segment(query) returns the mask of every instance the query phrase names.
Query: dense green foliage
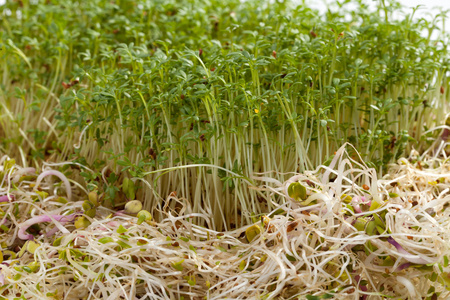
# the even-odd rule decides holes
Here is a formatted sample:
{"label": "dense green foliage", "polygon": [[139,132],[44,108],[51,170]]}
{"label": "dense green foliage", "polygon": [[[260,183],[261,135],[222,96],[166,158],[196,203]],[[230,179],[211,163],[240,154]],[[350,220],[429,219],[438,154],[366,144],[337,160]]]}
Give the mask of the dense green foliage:
{"label": "dense green foliage", "polygon": [[[405,16],[396,21],[391,15],[400,9],[399,4],[380,2],[376,11],[370,11],[362,1],[350,1],[359,8],[348,12],[346,3],[322,16],[306,6],[264,1],[178,1],[96,0],[92,1],[11,1],[0,7],[2,48],[0,74],[1,151],[26,163],[31,157],[35,164],[44,159],[55,161],[74,160],[92,169],[94,173],[73,171],[89,188],[104,191],[109,199],[118,203],[136,190],[146,209],[161,207],[163,199],[173,191],[190,200],[194,211],[206,210],[228,225],[246,223],[252,211],[257,215],[263,208],[261,195],[257,195],[241,178],[250,178],[256,172],[270,172],[274,178],[285,179],[280,173],[304,171],[325,163],[344,142],[348,141],[355,145],[365,160],[379,168],[403,154],[408,145],[426,146],[433,135],[426,130],[443,123],[448,106],[448,60],[446,39],[442,34],[437,41],[431,39],[432,33],[445,16],[439,14],[432,23],[425,20],[413,21],[413,11],[405,10]],[[210,164],[231,171],[210,167],[185,168],[166,173],[150,172],[190,164]],[[133,188],[120,189],[124,177],[135,178]],[[429,36],[420,35],[425,28]]]}

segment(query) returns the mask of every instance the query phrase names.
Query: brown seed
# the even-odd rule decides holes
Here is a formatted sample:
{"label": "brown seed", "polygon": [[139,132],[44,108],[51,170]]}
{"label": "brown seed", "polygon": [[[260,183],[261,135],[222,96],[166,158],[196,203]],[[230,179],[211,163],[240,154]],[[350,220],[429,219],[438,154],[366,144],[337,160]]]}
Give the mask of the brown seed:
{"label": "brown seed", "polygon": [[153,148],[150,148],[149,150],[149,154],[154,161],[156,158],[156,153]]}
{"label": "brown seed", "polygon": [[202,56],[203,52],[203,50],[201,49],[199,49],[199,56]]}
{"label": "brown seed", "polygon": [[175,242],[173,243],[172,244],[173,247],[178,247],[179,245],[179,243],[177,242]]}
{"label": "brown seed", "polygon": [[273,49],[272,55],[276,60],[277,57],[277,52],[274,50]]}
{"label": "brown seed", "polygon": [[444,94],[445,91],[443,86],[441,86],[440,89],[440,93],[443,94]]}
{"label": "brown seed", "polygon": [[313,38],[316,38],[317,36],[317,34],[313,31],[310,32],[310,33]]}
{"label": "brown seed", "polygon": [[288,223],[287,228],[287,230],[285,231],[289,232],[293,231],[298,226],[298,222],[296,221],[295,221]]}
{"label": "brown seed", "polygon": [[364,186],[362,186],[364,190],[369,190],[369,186],[365,184],[362,185]]}

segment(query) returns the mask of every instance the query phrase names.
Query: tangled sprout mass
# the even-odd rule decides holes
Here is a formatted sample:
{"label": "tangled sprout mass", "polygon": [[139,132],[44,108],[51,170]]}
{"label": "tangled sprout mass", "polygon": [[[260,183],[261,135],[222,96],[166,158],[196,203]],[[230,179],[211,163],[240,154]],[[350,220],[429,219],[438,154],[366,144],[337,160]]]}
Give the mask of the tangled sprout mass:
{"label": "tangled sprout mass", "polygon": [[[272,193],[276,210],[254,218],[255,223],[232,231],[219,232],[211,229],[213,220],[206,214],[193,213],[189,202],[172,194],[165,201],[177,203],[177,212],[165,206],[163,222],[156,222],[140,208],[115,212],[101,205],[100,196],[77,188],[59,171],[46,169],[38,176],[34,168],[22,168],[6,156],[2,158],[0,212],[1,216],[0,235],[2,259],[0,267],[0,295],[5,299],[13,297],[49,299],[214,299],[292,299],[305,296],[309,299],[344,298],[376,299],[380,297],[394,297],[404,299],[443,299],[450,296],[449,191],[450,164],[445,156],[413,155],[408,159],[403,158],[390,167],[389,174],[378,180],[375,170],[367,167],[355,155],[351,158],[344,145],[335,155],[330,164],[314,171],[296,175],[283,184],[264,176],[257,178],[262,184],[256,188]],[[199,218],[204,219],[205,226],[196,225]]]}

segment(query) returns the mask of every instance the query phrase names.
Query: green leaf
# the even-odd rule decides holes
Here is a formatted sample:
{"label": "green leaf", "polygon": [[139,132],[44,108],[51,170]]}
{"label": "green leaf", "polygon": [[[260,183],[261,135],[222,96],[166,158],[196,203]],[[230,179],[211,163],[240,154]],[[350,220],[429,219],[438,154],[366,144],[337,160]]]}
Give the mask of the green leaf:
{"label": "green leaf", "polygon": [[57,238],[56,241],[55,239],[52,245],[55,246],[60,246],[61,242],[63,237],[59,237],[61,238]]}
{"label": "green leaf", "polygon": [[371,202],[371,205],[369,209],[371,211],[378,209],[380,206],[381,208],[382,203],[381,205],[377,200],[376,202],[375,200]]}
{"label": "green leaf", "polygon": [[117,233],[121,234],[126,232],[129,231],[122,226],[121,224],[116,231],[117,231]]}
{"label": "green leaf", "polygon": [[127,166],[130,164],[127,162],[122,160],[118,160],[117,163],[118,165],[123,166]]}
{"label": "green leaf", "polygon": [[226,249],[221,246],[216,246],[216,248],[223,252],[227,252],[227,249]]}
{"label": "green leaf", "polygon": [[137,215],[138,219],[137,224],[139,225],[143,223],[145,221],[150,222],[152,218],[152,216],[149,212],[145,210],[140,210]]}
{"label": "green leaf", "polygon": [[114,239],[110,237],[104,237],[102,238],[101,238],[97,241],[100,242],[102,244],[104,244],[114,242]]}
{"label": "green leaf", "polygon": [[179,271],[183,271],[184,267],[183,269],[182,263],[184,262],[184,259],[180,261],[172,264],[173,268]]}
{"label": "green leaf", "polygon": [[365,231],[368,235],[371,235],[369,236],[375,235],[375,232],[377,228],[375,227],[377,226],[375,221],[371,220],[373,221],[370,221],[366,224]]}
{"label": "green leaf", "polygon": [[246,261],[244,260],[243,259],[239,265],[239,268],[241,271],[245,269],[246,265]]}
{"label": "green leaf", "polygon": [[117,241],[116,243],[123,249],[133,248],[130,246],[130,245],[122,241]]}

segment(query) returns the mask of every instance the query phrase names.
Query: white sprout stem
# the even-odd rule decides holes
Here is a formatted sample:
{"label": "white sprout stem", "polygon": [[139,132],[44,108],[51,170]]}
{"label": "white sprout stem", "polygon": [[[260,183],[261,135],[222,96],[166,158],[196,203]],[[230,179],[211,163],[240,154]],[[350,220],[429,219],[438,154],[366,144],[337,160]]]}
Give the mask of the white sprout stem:
{"label": "white sprout stem", "polygon": [[41,173],[36,180],[35,189],[37,188],[43,179],[44,178],[47,176],[49,176],[53,175],[58,177],[64,184],[66,189],[66,193],[69,201],[70,199],[71,201],[72,195],[71,187],[69,181],[65,175],[60,172],[56,170],[48,170]]}
{"label": "white sprout stem", "polygon": [[86,131],[89,127],[92,124],[89,124],[85,126],[80,134],[79,138],[78,143],[73,145],[73,146],[75,149],[79,149],[81,145],[82,139]]}

